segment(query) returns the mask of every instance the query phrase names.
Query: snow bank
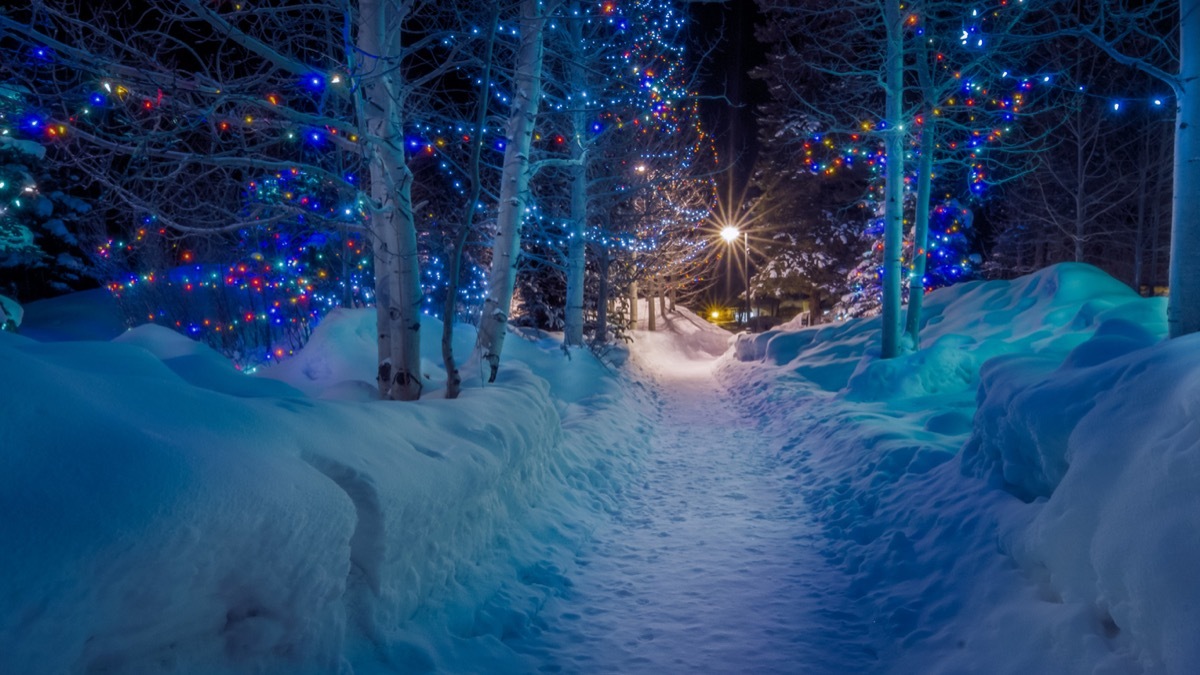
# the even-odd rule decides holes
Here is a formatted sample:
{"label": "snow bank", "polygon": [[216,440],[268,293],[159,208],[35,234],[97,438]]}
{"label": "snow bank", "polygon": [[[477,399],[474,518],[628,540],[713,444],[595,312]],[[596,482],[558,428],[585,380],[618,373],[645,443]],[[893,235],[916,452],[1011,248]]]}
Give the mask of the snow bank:
{"label": "snow bank", "polygon": [[[1104,391],[1123,387],[1129,368],[1134,367],[1119,358],[1134,352],[1133,363],[1140,364],[1146,350],[1162,337],[1126,320],[1114,319],[1102,323],[1092,338],[1065,355],[1012,355],[989,361],[983,371],[973,434],[964,451],[964,465],[971,474],[989,476],[1007,490],[1027,501],[1051,495],[1070,465],[1068,438],[1080,420],[1098,404]],[[1113,359],[1124,366],[1114,368]]]}
{"label": "snow bank", "polygon": [[1197,384],[1193,339],[1159,343],[1166,330],[1162,299],[1144,299],[1093,267],[1065,263],[1010,282],[979,282],[942,289],[929,295],[921,348],[887,362],[877,359],[878,318],[796,331],[787,327],[761,335],[739,337],[722,373],[754,413],[779,419],[769,428],[788,440],[782,459],[790,465],[829,538],[830,556],[846,573],[844,589],[874,626],[880,669],[892,672],[1189,672],[1200,656],[1193,633],[1200,624],[1200,600],[1191,577],[1200,560],[1197,538],[1200,430],[1193,423]]}
{"label": "snow bank", "polygon": [[[613,439],[611,430],[639,420],[636,403],[622,393],[614,376],[586,353],[562,354],[514,337],[498,382],[486,389],[468,388],[457,402],[428,398],[414,404],[313,399],[351,381],[366,361],[359,342],[370,311],[331,315],[289,372],[273,379],[246,377],[205,347],[160,327],[144,326],[109,342],[40,343],[18,335],[0,334],[0,439],[0,542],[6,553],[0,560],[0,672],[220,673],[459,672],[518,672],[529,669],[496,647],[504,635],[528,627],[544,597],[566,582],[556,571],[569,563],[596,515],[610,508],[639,460],[636,437]],[[530,367],[553,362],[548,381]]]}
{"label": "snow bank", "polygon": [[986,476],[1025,500],[1041,499],[1029,507],[1033,523],[1006,529],[1004,542],[1024,568],[1040,571],[1054,600],[1093,616],[1111,638],[1125,633],[1136,646],[1139,665],[1152,672],[1191,673],[1200,659],[1200,589],[1193,580],[1200,562],[1200,539],[1195,536],[1200,515],[1200,428],[1196,421],[1200,412],[1200,335],[1161,343],[1137,325],[1109,321],[1056,367],[1044,360],[1014,363],[1001,360],[987,365],[979,395],[978,426],[964,450],[964,465],[970,473]]}
{"label": "snow bank", "polygon": [[25,318],[21,331],[23,335],[41,341],[109,340],[127,330],[112,294],[108,290],[100,288],[33,302],[25,305]]}
{"label": "snow bank", "polygon": [[824,391],[845,391],[854,400],[880,400],[973,391],[978,383],[977,376],[982,362],[1004,353],[1063,353],[1083,341],[1105,319],[1122,318],[1157,329],[1163,325],[1161,301],[1143,299],[1127,287],[1091,265],[1064,263],[1013,281],[970,282],[936,290],[926,298],[920,334],[923,348],[887,361],[878,359],[880,317],[801,329],[789,324],[761,334],[738,336],[734,352],[741,361],[768,361],[778,366],[795,362],[793,372]]}

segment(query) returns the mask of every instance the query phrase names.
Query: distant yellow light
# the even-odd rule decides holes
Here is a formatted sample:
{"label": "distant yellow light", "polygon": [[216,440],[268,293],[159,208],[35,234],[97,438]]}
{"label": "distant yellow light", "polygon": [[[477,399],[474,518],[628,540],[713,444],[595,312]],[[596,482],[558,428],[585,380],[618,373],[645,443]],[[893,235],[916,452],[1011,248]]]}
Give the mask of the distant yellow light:
{"label": "distant yellow light", "polygon": [[739,237],[740,233],[738,228],[734,226],[725,226],[720,233],[721,237],[727,242],[733,242]]}
{"label": "distant yellow light", "polygon": [[710,317],[714,319],[718,319],[720,315],[720,312],[716,310],[712,310]]}

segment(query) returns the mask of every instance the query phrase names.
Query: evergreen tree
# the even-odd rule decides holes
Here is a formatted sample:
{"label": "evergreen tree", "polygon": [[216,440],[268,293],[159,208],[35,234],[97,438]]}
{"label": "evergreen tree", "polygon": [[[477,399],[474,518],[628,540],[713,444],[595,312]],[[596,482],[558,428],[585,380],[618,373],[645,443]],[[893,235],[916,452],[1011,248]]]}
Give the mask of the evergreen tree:
{"label": "evergreen tree", "polygon": [[44,143],[54,140],[55,129],[47,128],[42,117],[28,106],[25,92],[13,85],[0,85],[0,289],[24,301],[36,299],[48,293],[63,293],[95,284],[99,275],[90,245],[98,236],[89,236],[91,204],[71,194],[63,171],[54,169],[46,160]]}

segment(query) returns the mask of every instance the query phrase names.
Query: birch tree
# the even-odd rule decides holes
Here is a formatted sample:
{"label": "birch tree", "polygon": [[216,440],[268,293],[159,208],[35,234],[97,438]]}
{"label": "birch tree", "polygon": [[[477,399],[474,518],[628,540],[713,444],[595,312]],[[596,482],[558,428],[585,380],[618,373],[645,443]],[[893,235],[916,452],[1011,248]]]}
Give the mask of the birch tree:
{"label": "birch tree", "polygon": [[492,266],[489,278],[488,296],[483,306],[475,352],[489,367],[488,382],[495,382],[508,326],[520,252],[521,234],[529,192],[531,144],[541,96],[545,25],[547,20],[547,6],[540,0],[521,0],[520,17],[517,23],[520,41],[514,65],[514,88],[505,139],[505,151],[501,176],[497,221],[498,232],[492,247]]}
{"label": "birch tree", "polygon": [[1200,203],[1194,197],[1200,193],[1200,140],[1196,135],[1200,122],[1200,0],[1161,0],[1134,5],[1101,0],[1078,27],[1064,29],[1088,38],[1117,62],[1134,67],[1156,78],[1172,91],[1175,107],[1172,212],[1167,316],[1170,338],[1179,337],[1200,331],[1200,267],[1191,260],[1200,247]]}
{"label": "birch tree", "polygon": [[[411,193],[413,178],[404,153],[403,128],[413,118],[424,84],[455,65],[461,45],[445,46],[433,29],[441,16],[437,5],[419,0],[362,0],[354,5],[335,1],[219,6],[200,0],[146,2],[142,14],[85,3],[51,2],[0,16],[0,28],[12,36],[3,68],[41,95],[44,108],[55,111],[46,121],[62,131],[58,154],[102,185],[120,210],[151,215],[162,226],[183,236],[230,232],[310,211],[300,204],[275,204],[272,211],[244,205],[246,182],[261,174],[315,176],[328,183],[357,218],[340,226],[366,228],[373,249],[378,330],[378,387],[381,398],[411,400],[421,391],[419,312],[421,294]],[[91,104],[78,111],[69,107],[89,90]],[[418,33],[405,30],[418,13],[424,30]]]}

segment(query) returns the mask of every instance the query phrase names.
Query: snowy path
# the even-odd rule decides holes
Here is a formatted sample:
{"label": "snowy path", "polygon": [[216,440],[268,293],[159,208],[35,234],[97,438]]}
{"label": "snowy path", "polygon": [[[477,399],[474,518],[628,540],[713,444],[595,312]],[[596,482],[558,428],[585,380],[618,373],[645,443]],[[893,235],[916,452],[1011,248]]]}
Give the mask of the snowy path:
{"label": "snowy path", "polygon": [[578,567],[564,596],[552,599],[540,614],[546,630],[510,646],[535,658],[545,672],[695,673],[822,673],[870,671],[863,629],[835,588],[840,585],[819,552],[820,536],[785,469],[774,461],[775,448],[762,438],[754,422],[740,415],[712,374],[713,360],[691,361],[680,357],[667,335],[643,334],[635,358],[651,377],[659,412],[641,485],[630,487],[626,509],[599,527],[577,558]]}

